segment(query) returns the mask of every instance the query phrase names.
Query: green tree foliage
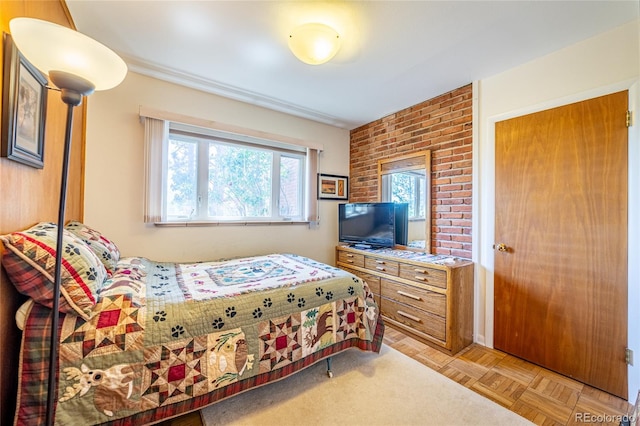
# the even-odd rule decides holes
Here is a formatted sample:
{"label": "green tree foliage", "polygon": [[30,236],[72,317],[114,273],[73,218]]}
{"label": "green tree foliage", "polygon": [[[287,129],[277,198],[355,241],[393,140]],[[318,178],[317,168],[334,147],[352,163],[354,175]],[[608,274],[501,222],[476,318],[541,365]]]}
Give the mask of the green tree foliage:
{"label": "green tree foliage", "polygon": [[241,217],[266,217],[270,216],[272,177],[272,156],[270,152],[242,147],[214,144],[210,144],[209,151],[209,173],[208,186],[209,199],[208,208],[210,216]]}
{"label": "green tree foliage", "polygon": [[[274,154],[269,151],[251,147],[177,137],[172,137],[169,142],[168,153],[167,198],[167,212],[170,217],[192,218],[204,216],[218,218],[251,218],[272,217],[273,162],[280,159],[278,175],[280,182],[280,192],[278,196],[279,214],[288,217],[300,215],[301,205],[300,185],[302,157]],[[198,164],[202,165],[202,160],[197,159],[199,153],[208,153],[206,190],[208,195],[200,207],[198,201],[198,172]]]}
{"label": "green tree foliage", "polygon": [[408,213],[409,217],[415,217],[415,180],[412,175],[405,173],[394,173],[392,176],[392,201],[398,203],[409,203],[409,209]]}
{"label": "green tree foliage", "polygon": [[280,183],[279,206],[279,215],[287,217],[296,216],[300,215],[301,204],[299,199],[300,193],[299,191],[301,163],[302,159],[291,157],[281,156],[280,161]]}
{"label": "green tree foliage", "polygon": [[168,203],[167,201],[169,215],[176,216],[190,217],[194,214],[197,207],[197,177],[196,173],[197,167],[197,143],[175,140],[171,140],[169,144],[168,167]]}
{"label": "green tree foliage", "polygon": [[391,201],[399,203],[409,203],[409,208],[408,212],[409,218],[425,218],[424,201],[426,194],[426,182],[424,176],[414,173],[392,173],[391,196]]}

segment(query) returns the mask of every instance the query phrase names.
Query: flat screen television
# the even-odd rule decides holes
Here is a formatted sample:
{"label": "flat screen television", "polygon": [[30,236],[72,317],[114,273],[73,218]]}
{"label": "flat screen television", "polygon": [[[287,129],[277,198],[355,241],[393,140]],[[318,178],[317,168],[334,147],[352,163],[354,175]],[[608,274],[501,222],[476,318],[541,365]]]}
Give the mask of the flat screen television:
{"label": "flat screen television", "polygon": [[395,244],[395,207],[394,203],[349,203],[345,204],[339,204],[339,241],[341,242],[365,246],[378,247],[393,247]]}

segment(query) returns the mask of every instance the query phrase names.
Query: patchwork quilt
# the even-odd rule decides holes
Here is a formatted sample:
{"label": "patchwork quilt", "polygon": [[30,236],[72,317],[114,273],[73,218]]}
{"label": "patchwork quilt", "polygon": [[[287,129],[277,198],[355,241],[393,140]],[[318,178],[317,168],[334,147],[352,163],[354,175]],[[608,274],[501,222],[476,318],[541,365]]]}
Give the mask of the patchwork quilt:
{"label": "patchwork quilt", "polygon": [[[55,423],[61,425],[96,424],[142,424],[176,416],[202,407],[237,393],[287,376],[333,354],[352,347],[379,352],[384,330],[378,308],[366,283],[355,276],[331,266],[292,254],[275,254],[257,257],[190,264],[161,263],[138,257],[120,259],[111,278],[104,282],[89,320],[70,314],[60,314],[58,375]],[[28,315],[22,341],[20,379],[16,424],[41,424],[45,419],[51,310],[35,302]]]}

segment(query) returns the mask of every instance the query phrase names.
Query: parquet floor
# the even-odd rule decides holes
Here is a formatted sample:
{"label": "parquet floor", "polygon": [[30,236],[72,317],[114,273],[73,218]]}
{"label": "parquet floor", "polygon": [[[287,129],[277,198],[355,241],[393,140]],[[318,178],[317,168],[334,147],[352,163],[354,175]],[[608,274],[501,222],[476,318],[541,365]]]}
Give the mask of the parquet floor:
{"label": "parquet floor", "polygon": [[384,343],[474,391],[539,425],[549,426],[582,424],[619,426],[622,417],[633,409],[626,401],[594,388],[502,352],[479,345],[472,345],[452,357],[387,326],[385,332]]}
{"label": "parquet floor", "polygon": [[[452,357],[387,326],[385,332],[384,343],[474,391],[539,425],[549,426],[586,424],[619,426],[621,417],[630,412],[632,407],[626,401],[502,352],[474,344]],[[162,423],[163,426],[201,426],[200,413],[196,412]]]}

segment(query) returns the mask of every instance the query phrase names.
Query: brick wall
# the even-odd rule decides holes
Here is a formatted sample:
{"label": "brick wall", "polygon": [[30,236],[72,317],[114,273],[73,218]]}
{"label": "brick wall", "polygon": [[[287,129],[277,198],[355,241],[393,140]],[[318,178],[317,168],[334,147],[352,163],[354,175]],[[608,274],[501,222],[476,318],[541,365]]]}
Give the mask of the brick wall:
{"label": "brick wall", "polygon": [[431,210],[432,226],[431,241],[432,253],[471,258],[472,162],[472,86],[470,84],[351,130],[350,135],[350,181],[349,202],[360,202],[377,201],[377,163],[379,159],[393,157],[427,149],[431,150],[432,162],[431,186],[432,202]]}

